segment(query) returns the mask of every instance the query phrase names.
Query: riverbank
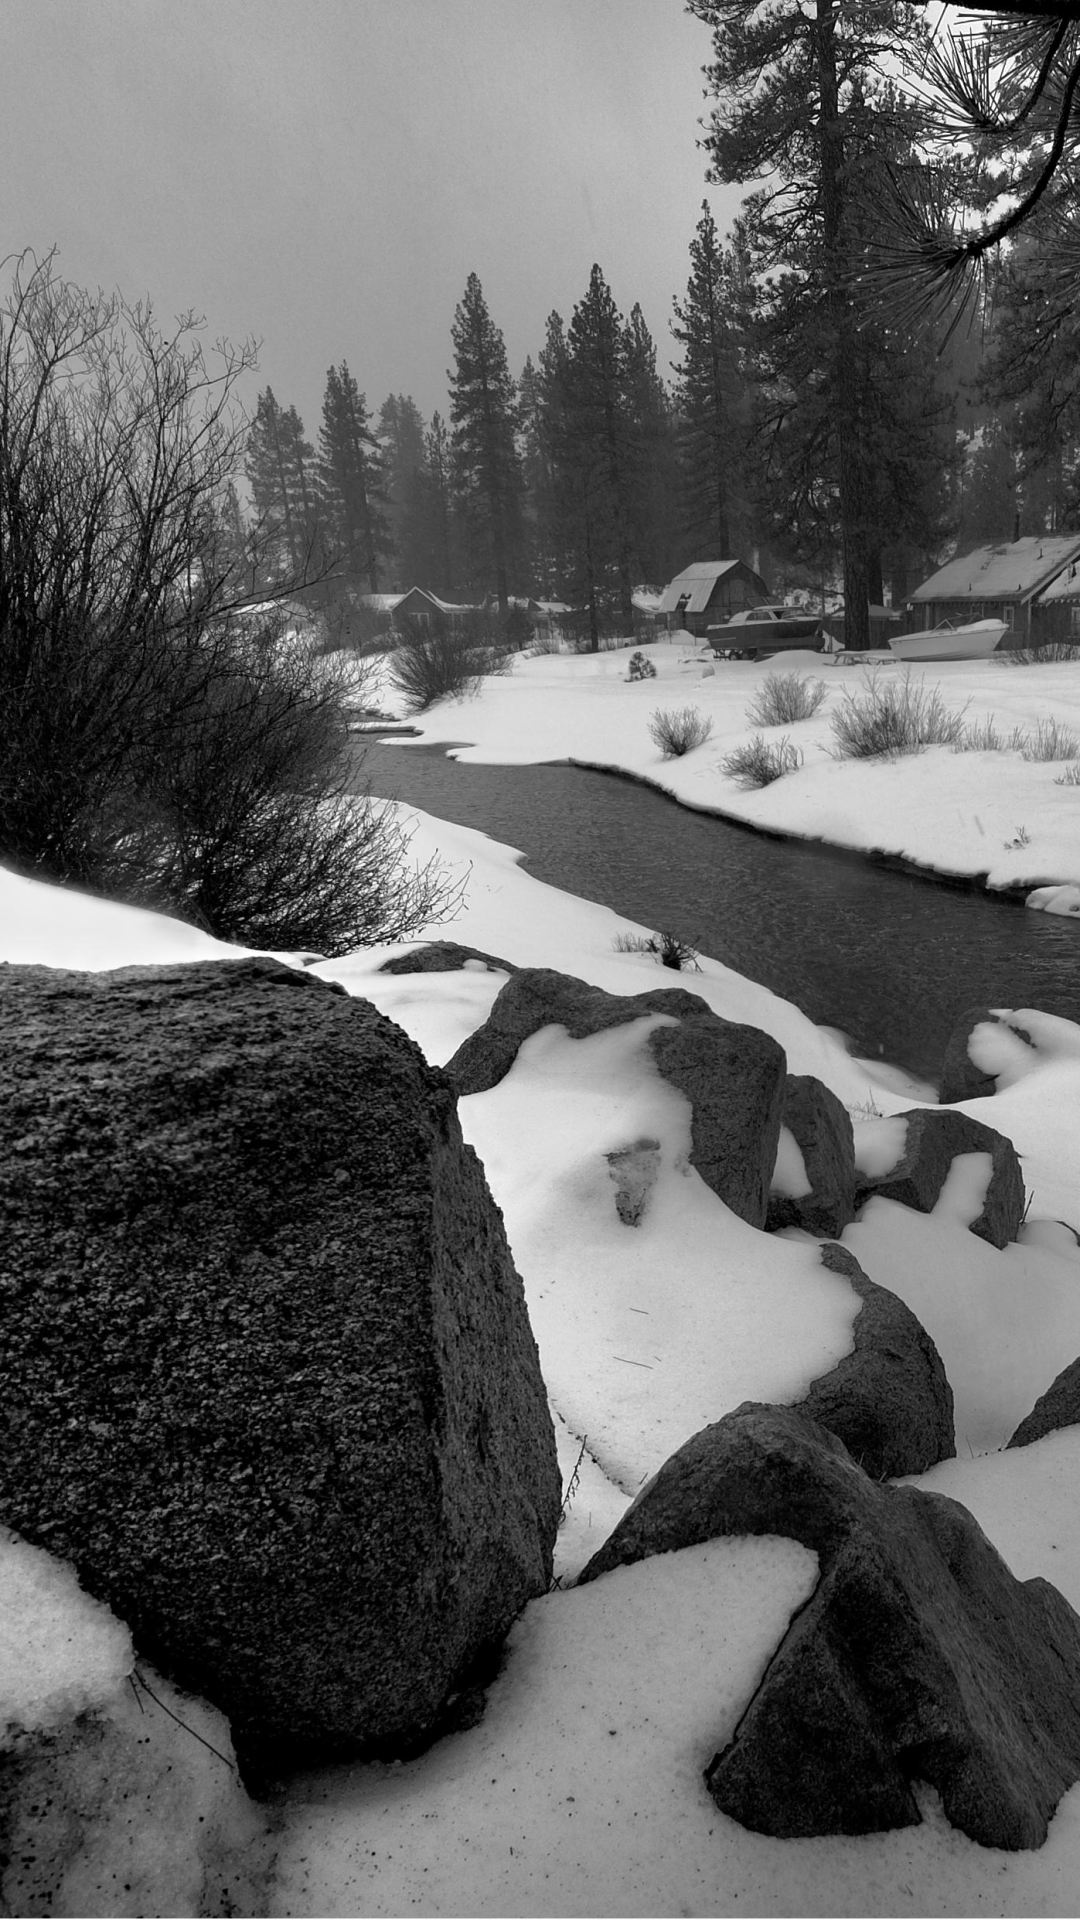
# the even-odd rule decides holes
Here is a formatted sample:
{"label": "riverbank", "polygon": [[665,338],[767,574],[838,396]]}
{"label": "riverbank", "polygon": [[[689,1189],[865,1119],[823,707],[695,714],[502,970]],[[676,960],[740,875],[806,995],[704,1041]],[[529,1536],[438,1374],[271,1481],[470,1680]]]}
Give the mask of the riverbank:
{"label": "riverbank", "polygon": [[[1070,761],[1026,760],[1019,750],[956,752],[946,745],[891,759],[834,759],[833,717],[849,698],[864,693],[875,669],[837,666],[823,656],[798,655],[764,663],[719,661],[683,633],[641,648],[655,668],[655,678],[627,680],[631,645],[596,655],[515,657],[507,674],[485,679],[476,695],[441,702],[415,720],[414,745],[456,740],[453,754],[463,762],[516,765],[562,760],[647,781],[682,804],[774,834],[821,842],[903,864],[908,869],[1022,896],[1047,888],[1080,889],[1080,786],[1061,784]],[[992,724],[1003,740],[1019,728],[1028,736],[1051,719],[1073,734],[1080,759],[1080,661],[1018,666],[1002,657],[980,662],[950,662],[908,668],[912,686],[934,691],[974,729]],[[792,669],[825,682],[825,700],[812,720],[764,729],[746,716],[768,674]],[[762,789],[745,792],[723,768],[723,760],[758,733],[770,744],[785,738],[803,755],[798,769]],[[658,709],[694,707],[712,728],[705,743],[679,759],[664,759],[649,735],[649,721]],[[1030,903],[1075,912],[1079,892]],[[389,692],[380,697],[385,711],[400,714],[403,706]],[[876,671],[891,682],[902,670],[887,664]]]}

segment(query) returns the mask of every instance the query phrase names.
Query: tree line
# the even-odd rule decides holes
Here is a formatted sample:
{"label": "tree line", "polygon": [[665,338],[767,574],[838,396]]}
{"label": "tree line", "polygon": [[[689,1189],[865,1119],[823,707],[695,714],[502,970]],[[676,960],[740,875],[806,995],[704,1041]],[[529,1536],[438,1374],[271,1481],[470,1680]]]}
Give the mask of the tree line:
{"label": "tree line", "polygon": [[[1067,167],[1055,173],[1058,223],[1030,219],[1003,256],[999,247],[992,277],[973,243],[945,245],[944,218],[1018,183],[984,152],[932,147],[963,108],[984,130],[998,122],[997,150],[1036,103],[1048,128],[1059,111],[1052,59],[1062,60],[1059,95],[1075,84],[1077,28],[1050,19],[1046,48],[1031,23],[972,41],[954,59],[952,118],[896,79],[929,70],[947,97],[950,77],[920,9],[901,0],[778,0],[766,13],[747,0],[687,0],[712,31],[714,58],[705,72],[713,104],[703,142],[713,182],[751,186],[732,233],[721,237],[706,203],[690,244],[686,290],[673,303],[670,342],[659,353],[639,306],[620,312],[599,264],[568,320],[551,313],[544,341],[515,378],[502,334],[470,273],[452,328],[448,416],[424,421],[410,396],[392,395],[372,414],[346,362],[328,372],[317,446],[307,441],[297,411],[261,394],[246,459],[254,514],[273,573],[310,560],[338,597],[423,585],[447,600],[492,599],[505,614],[514,594],[559,600],[578,610],[594,643],[605,626],[629,628],[633,588],[662,584],[691,559],[758,556],[759,571],[780,591],[843,589],[853,642],[866,626],[869,604],[901,600],[957,540],[963,545],[1080,524],[1080,408],[1077,401],[1075,300],[1061,298],[1061,201],[1072,193]],[[955,305],[930,297],[958,258],[984,263],[961,327]],[[1050,135],[1025,127],[1035,165]]]}

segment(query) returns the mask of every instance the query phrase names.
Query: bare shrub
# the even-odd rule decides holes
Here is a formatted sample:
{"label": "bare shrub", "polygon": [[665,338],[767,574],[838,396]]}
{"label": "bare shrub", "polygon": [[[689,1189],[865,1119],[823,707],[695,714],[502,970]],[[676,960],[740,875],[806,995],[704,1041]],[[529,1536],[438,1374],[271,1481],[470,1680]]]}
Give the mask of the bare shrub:
{"label": "bare shrub", "polygon": [[1017,665],[1048,664],[1075,660],[1080,652],[1080,643],[1061,641],[1055,641],[1027,648],[1017,648],[1005,650],[1005,657],[1011,663]]}
{"label": "bare shrub", "polygon": [[1080,742],[1075,733],[1054,718],[1045,718],[1036,722],[1033,732],[1028,735],[1021,749],[1022,757],[1028,762],[1047,762],[1071,760],[1080,752]]}
{"label": "bare shrub", "polygon": [[669,930],[646,936],[619,932],[614,936],[612,945],[615,952],[648,954],[657,957],[663,965],[674,970],[686,969],[700,971],[699,956],[694,946]]}
{"label": "bare shrub", "polygon": [[954,744],[953,752],[960,753],[983,751],[1003,751],[1010,743],[997,731],[992,714],[988,719],[964,727],[963,731]]}
{"label": "bare shrub", "polygon": [[1063,771],[1060,775],[1055,777],[1055,784],[1073,787],[1080,786],[1080,763],[1073,760]]}
{"label": "bare shrub", "polygon": [[759,733],[745,744],[729,753],[721,762],[721,770],[746,791],[761,788],[796,770],[803,764],[803,752],[784,736],[779,741],[767,742]]}
{"label": "bare shrub", "polygon": [[862,692],[846,691],[830,720],[835,739],[834,757],[842,759],[915,754],[928,745],[956,745],[964,736],[964,714],[946,707],[938,688],[929,689],[905,675],[900,681],[874,676]]}
{"label": "bare shrub", "polygon": [[429,617],[410,619],[392,655],[389,672],[392,684],[405,696],[410,713],[422,712],[439,700],[474,693],[485,675],[510,670],[510,656],[491,637],[481,621],[462,619],[453,622],[437,612]]}
{"label": "bare shrub", "polygon": [[694,707],[671,710],[656,710],[649,721],[649,732],[664,758],[680,757],[703,745],[712,734],[712,721]]}
{"label": "bare shrub", "polygon": [[[362,791],[353,795],[341,677],[287,614],[252,592],[266,570],[230,505],[230,482],[243,456],[248,424],[235,403],[236,387],[254,364],[253,349],[219,348],[220,361],[208,360],[190,317],[163,335],[147,306],[82,291],[24,255],[0,311],[0,856],[33,877],[89,888],[178,914],[224,939],[338,955],[371,940],[403,938],[452,906],[454,893],[434,865],[409,872],[396,813]],[[273,589],[279,603],[304,589],[299,575]]]}
{"label": "bare shrub", "polygon": [[746,719],[752,725],[766,727],[796,723],[811,718],[821,707],[827,696],[826,683],[819,679],[807,679],[794,670],[786,673],[773,673],[766,675],[754,698],[746,709]]}

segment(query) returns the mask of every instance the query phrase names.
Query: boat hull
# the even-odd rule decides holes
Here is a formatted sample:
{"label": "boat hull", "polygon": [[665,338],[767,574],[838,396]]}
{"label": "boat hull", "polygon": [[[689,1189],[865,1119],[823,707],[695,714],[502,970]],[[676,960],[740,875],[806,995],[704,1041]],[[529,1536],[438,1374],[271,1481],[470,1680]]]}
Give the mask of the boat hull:
{"label": "boat hull", "polygon": [[803,619],[734,623],[708,628],[707,635],[708,643],[718,651],[737,651],[748,654],[777,652],[793,646],[813,644],[814,650],[819,650],[822,642],[821,622],[819,618],[810,617]]}
{"label": "boat hull", "polygon": [[889,637],[889,646],[894,656],[901,660],[913,663],[985,658],[994,652],[1009,629],[1006,622],[998,620],[986,620],[955,628],[936,628]]}

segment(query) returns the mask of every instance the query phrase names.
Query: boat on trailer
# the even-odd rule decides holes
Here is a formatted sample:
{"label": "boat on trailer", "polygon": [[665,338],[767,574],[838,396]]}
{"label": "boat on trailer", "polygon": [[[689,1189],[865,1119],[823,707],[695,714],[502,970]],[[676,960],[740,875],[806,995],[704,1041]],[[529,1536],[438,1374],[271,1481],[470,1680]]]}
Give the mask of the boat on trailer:
{"label": "boat on trailer", "polygon": [[944,622],[933,628],[888,637],[888,643],[893,655],[901,661],[916,663],[986,658],[994,652],[1009,629],[1008,623],[999,619],[986,619],[959,626]]}

